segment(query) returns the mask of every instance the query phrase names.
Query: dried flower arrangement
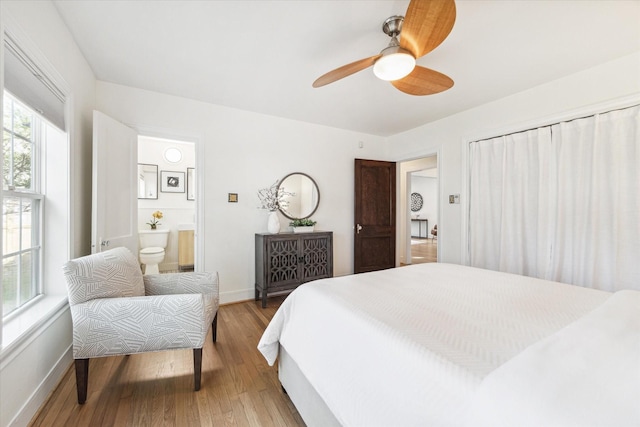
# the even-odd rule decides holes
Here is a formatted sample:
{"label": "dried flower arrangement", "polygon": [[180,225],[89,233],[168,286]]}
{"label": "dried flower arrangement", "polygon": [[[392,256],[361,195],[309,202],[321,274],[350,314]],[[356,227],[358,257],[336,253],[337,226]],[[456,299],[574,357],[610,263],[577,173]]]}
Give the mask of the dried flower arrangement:
{"label": "dried flower arrangement", "polygon": [[261,204],[260,208],[274,212],[280,208],[285,209],[289,204],[288,197],[295,195],[296,194],[284,190],[284,189],[279,187],[279,182],[277,181],[268,188],[260,189],[257,194]]}

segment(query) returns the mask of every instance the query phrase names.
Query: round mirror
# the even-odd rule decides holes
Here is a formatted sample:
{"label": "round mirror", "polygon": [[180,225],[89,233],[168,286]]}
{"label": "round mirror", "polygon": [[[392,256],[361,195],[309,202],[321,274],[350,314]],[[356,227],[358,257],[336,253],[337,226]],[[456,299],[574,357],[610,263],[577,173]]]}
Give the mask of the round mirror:
{"label": "round mirror", "polygon": [[309,175],[299,172],[295,172],[284,177],[279,184],[279,191],[284,193],[283,201],[285,206],[281,206],[279,210],[286,217],[293,220],[307,218],[311,216],[316,210],[319,204],[319,190],[315,181]]}

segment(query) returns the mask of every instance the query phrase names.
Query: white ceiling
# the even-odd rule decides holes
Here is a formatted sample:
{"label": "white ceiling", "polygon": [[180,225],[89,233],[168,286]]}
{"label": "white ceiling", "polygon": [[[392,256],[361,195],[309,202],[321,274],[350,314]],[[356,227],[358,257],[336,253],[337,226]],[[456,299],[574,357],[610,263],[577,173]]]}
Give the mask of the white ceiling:
{"label": "white ceiling", "polygon": [[99,80],[165,93],[250,111],[382,136],[393,135],[482,104],[640,50],[640,1],[589,1],[457,0],[457,21],[450,35],[437,49],[418,60],[419,64],[447,74],[456,82],[451,90],[436,95],[417,97],[399,92],[388,83],[376,79],[368,69],[327,86],[315,89],[310,85],[318,76],[339,66],[376,54],[388,44],[388,38],[381,30],[381,23],[392,14],[404,15],[409,1],[292,1],[167,1],[53,0]]}

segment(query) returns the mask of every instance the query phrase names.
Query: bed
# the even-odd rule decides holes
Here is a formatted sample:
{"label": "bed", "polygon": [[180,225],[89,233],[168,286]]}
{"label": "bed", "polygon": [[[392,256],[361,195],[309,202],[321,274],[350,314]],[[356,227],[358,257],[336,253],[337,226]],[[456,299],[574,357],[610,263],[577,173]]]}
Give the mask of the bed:
{"label": "bed", "polygon": [[550,425],[640,425],[640,292],[631,290],[612,293],[532,278],[450,264],[432,263],[309,282],[295,290],[282,304],[262,336],[258,348],[271,366],[277,361],[280,382],[308,425],[388,426],[461,425],[475,426]]}

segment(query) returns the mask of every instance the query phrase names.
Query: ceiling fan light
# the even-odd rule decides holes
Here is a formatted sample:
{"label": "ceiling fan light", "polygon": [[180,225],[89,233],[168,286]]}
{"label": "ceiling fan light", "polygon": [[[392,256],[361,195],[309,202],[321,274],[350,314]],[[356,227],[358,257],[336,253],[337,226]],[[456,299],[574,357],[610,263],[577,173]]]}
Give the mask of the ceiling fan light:
{"label": "ceiling fan light", "polygon": [[400,79],[411,73],[415,67],[416,62],[414,57],[403,49],[399,48],[394,48],[395,52],[392,52],[385,54],[383,50],[383,56],[378,59],[374,65],[373,70],[374,73],[379,79],[387,81],[392,81]]}

